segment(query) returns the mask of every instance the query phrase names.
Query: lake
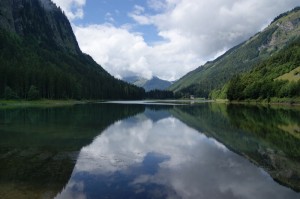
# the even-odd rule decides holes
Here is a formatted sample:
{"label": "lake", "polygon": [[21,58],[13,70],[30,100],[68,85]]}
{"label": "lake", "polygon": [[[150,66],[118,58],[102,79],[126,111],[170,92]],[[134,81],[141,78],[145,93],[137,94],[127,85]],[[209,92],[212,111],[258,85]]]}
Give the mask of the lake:
{"label": "lake", "polygon": [[0,108],[0,195],[2,199],[29,198],[81,199],[108,198],[132,198],[145,199],[149,198],[216,199],[300,199],[300,109],[288,107],[271,107],[206,103],[189,105],[185,104],[177,105],[170,103],[151,104],[143,102],[113,102],[109,103],[86,104],[62,107],[44,108]]}

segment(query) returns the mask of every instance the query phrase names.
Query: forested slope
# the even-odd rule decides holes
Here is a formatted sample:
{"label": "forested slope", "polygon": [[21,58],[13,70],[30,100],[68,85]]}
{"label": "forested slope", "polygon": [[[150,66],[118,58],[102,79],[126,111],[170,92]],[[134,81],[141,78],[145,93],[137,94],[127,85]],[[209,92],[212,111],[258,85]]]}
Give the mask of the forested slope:
{"label": "forested slope", "polygon": [[54,4],[49,0],[1,0],[0,5],[0,98],[17,98],[28,99],[39,98],[60,99],[64,98],[83,99],[139,99],[144,97],[145,90],[116,79],[109,74],[89,56],[81,52],[78,45],[70,24],[63,12]]}
{"label": "forested slope", "polygon": [[229,50],[223,55],[213,61],[209,62],[193,71],[189,73],[173,84],[169,89],[183,96],[188,95],[193,95],[201,97],[208,97],[210,92],[215,89],[219,89],[234,76],[241,73],[250,71],[254,66],[280,51],[282,49],[295,40],[300,37],[300,8],[298,7],[290,11],[282,14],[274,19],[274,20],[269,26],[246,41]]}
{"label": "forested slope", "polygon": [[[259,99],[268,99],[272,97],[287,98],[300,97],[300,82],[297,78],[300,74],[297,70],[293,70],[300,66],[300,38],[290,44],[279,52],[268,59],[262,62],[255,66],[253,70],[248,73],[238,75],[231,79],[227,87],[227,98],[230,100]],[[285,74],[287,74],[291,71],[295,71],[289,75],[292,76],[296,76],[293,78],[278,78]]]}

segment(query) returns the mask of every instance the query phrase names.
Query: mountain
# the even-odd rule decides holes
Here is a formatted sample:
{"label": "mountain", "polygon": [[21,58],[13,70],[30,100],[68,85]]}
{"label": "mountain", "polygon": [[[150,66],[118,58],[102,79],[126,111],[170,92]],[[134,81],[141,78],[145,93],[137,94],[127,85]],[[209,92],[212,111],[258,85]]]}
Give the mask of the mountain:
{"label": "mountain", "polygon": [[138,99],[143,98],[145,91],[137,87],[116,79],[109,74],[88,55],[81,52],[69,21],[62,11],[53,3],[49,0],[0,0],[0,98],[20,98],[24,99],[41,98],[60,99],[64,98],[83,99]]}
{"label": "mountain", "polygon": [[[289,44],[283,49],[269,58],[263,61],[258,64],[249,72],[239,75],[237,75],[231,79],[227,85],[223,87],[221,93],[226,93],[226,97],[230,100],[262,99],[266,99],[270,102],[271,98],[295,98],[300,97],[300,38],[297,39]],[[215,92],[216,96],[211,96],[214,98],[220,98],[216,90]]]}
{"label": "mountain", "polygon": [[143,87],[146,91],[155,90],[155,89],[160,90],[164,90],[168,88],[172,83],[168,81],[164,80],[161,79],[155,76],[153,77],[144,84]]}
{"label": "mountain", "polygon": [[147,79],[142,77],[135,76],[131,76],[129,77],[125,77],[123,80],[129,83],[133,84],[137,86],[142,87],[147,91],[154,90],[164,90],[168,88],[168,87],[172,85],[172,82],[171,82],[164,80],[161,79],[155,76],[154,75],[151,79]]}
{"label": "mountain", "polygon": [[282,14],[275,18],[269,26],[246,41],[230,49],[224,54],[213,61],[208,62],[204,65],[199,67],[193,71],[190,72],[174,83],[169,89],[170,90],[183,95],[193,94],[197,96],[208,97],[210,92],[214,89],[219,89],[235,75],[244,72],[250,71],[254,66],[262,61],[267,59],[278,52],[299,37],[300,33],[300,6],[290,11]]}
{"label": "mountain", "polygon": [[123,78],[124,81],[137,86],[139,87],[143,87],[143,85],[145,85],[148,80],[148,79],[142,77],[136,76],[131,76]]}

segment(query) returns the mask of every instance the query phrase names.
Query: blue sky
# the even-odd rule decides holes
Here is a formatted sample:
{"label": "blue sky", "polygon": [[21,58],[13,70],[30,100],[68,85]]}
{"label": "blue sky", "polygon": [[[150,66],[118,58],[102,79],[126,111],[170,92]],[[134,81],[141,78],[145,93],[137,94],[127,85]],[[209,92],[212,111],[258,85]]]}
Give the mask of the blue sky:
{"label": "blue sky", "polygon": [[135,4],[134,1],[130,1],[110,0],[95,0],[93,1],[89,0],[91,1],[86,1],[84,8],[86,11],[84,15],[84,18],[76,20],[75,23],[99,23],[112,22],[108,19],[107,15],[110,14],[111,16],[115,21],[116,25],[121,25],[129,22],[130,20],[129,16],[128,18],[128,13],[132,10]]}
{"label": "blue sky", "polygon": [[137,75],[150,78],[154,75],[166,80],[175,80],[208,61],[212,60],[230,48],[244,41],[263,29],[278,15],[300,5],[299,0],[214,0],[207,1],[200,0],[52,0],[64,10],[71,23],[81,49],[92,56],[103,68],[116,77],[120,78],[132,75]]}
{"label": "blue sky", "polygon": [[73,20],[73,23],[76,25],[99,24],[110,23],[117,27],[121,27],[125,25],[132,25],[131,31],[137,32],[142,34],[146,42],[150,44],[154,42],[160,41],[162,38],[158,36],[157,28],[153,25],[149,25],[141,26],[133,19],[129,15],[129,13],[134,12],[136,6],[139,6],[145,9],[145,12],[152,15],[157,13],[156,11],[148,7],[147,1],[141,0],[129,0],[125,1],[121,0],[87,0],[84,9],[84,17]]}

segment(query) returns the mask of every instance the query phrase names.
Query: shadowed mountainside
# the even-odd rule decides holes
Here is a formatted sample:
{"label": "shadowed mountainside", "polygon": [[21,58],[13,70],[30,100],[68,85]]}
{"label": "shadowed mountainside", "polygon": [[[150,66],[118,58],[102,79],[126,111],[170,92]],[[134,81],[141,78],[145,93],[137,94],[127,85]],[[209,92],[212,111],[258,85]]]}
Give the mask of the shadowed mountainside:
{"label": "shadowed mountainside", "polygon": [[49,0],[1,0],[0,5],[0,98],[13,99],[17,98],[26,99],[46,98],[51,99],[63,99],[67,98],[80,99],[140,99],[144,97],[144,90],[137,87],[116,79],[109,74],[88,55],[81,52],[69,21],[62,11],[54,4]]}

